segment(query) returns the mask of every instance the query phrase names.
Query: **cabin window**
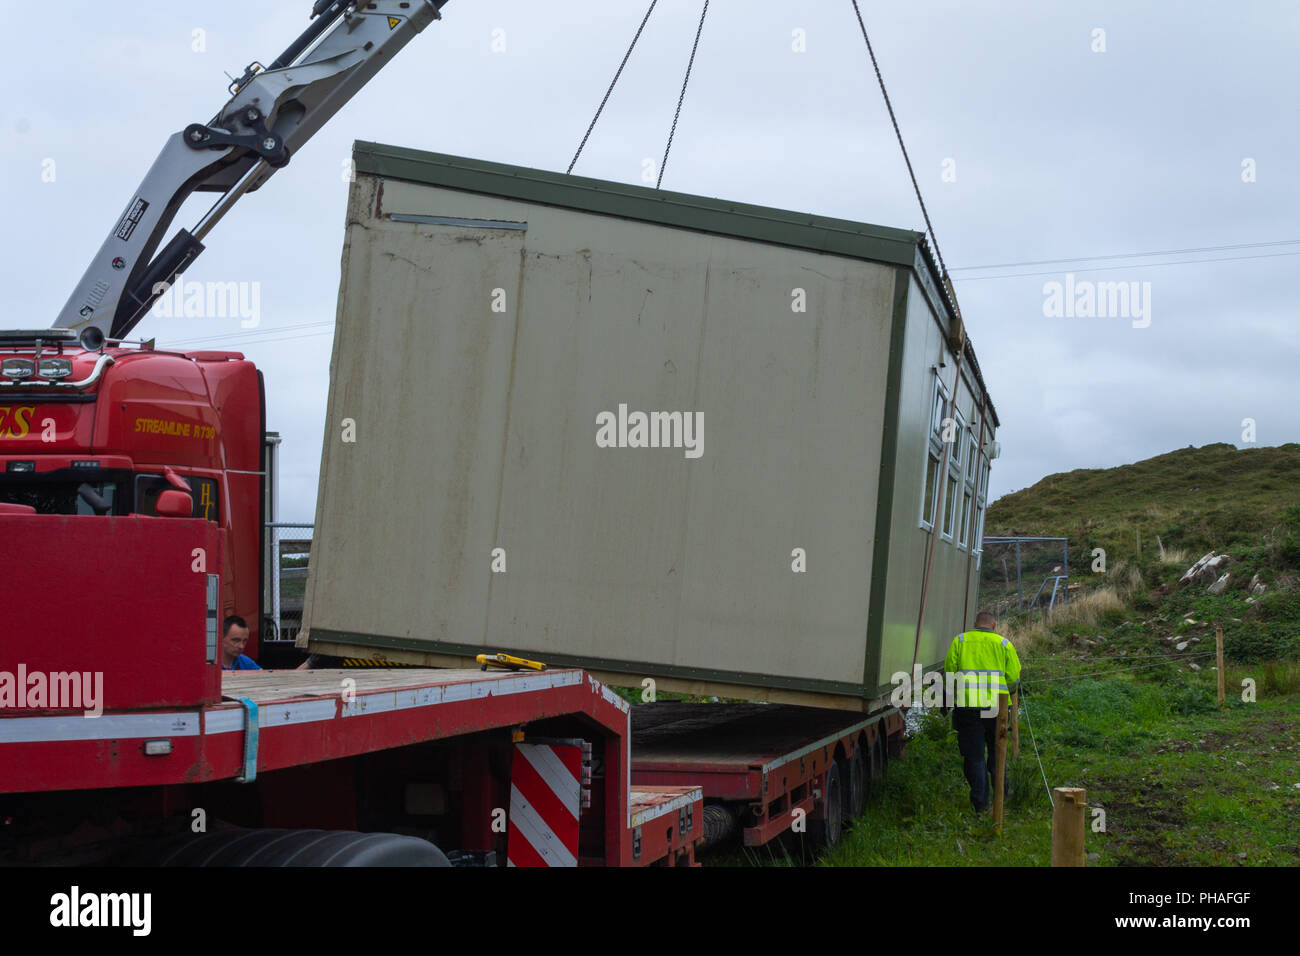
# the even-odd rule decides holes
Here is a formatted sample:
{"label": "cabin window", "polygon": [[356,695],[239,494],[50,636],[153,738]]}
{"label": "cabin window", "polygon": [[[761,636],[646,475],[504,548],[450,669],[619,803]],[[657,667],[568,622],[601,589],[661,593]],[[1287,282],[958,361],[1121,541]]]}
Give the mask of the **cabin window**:
{"label": "cabin window", "polygon": [[973,547],[977,554],[982,552],[982,544],[987,503],[988,482],[990,469],[989,461],[982,452],[979,456],[977,470],[978,480],[975,486],[975,521]]}
{"label": "cabin window", "polygon": [[[193,507],[192,517],[219,522],[218,491],[216,479],[191,475],[179,475],[190,484]],[[135,490],[135,513],[153,516],[157,514],[156,507],[159,494],[171,487],[164,476],[142,474],[137,476]]]}
{"label": "cabin window", "polygon": [[943,537],[951,539],[953,535],[953,527],[956,510],[954,503],[957,493],[957,480],[950,472],[945,490],[943,533]]}
{"label": "cabin window", "polygon": [[920,515],[920,526],[929,532],[935,526],[938,495],[941,484],[940,477],[944,455],[944,420],[949,414],[949,396],[936,370],[932,395],[931,416],[931,429],[929,438]]}
{"label": "cabin window", "polygon": [[940,459],[937,453],[932,448],[928,456],[922,505],[921,525],[927,529],[933,527],[940,465]]}
{"label": "cabin window", "polygon": [[947,415],[948,401],[948,394],[936,372],[932,411],[932,427],[931,432],[932,438],[942,440],[944,419]]}
{"label": "cabin window", "polygon": [[65,469],[55,473],[8,475],[0,477],[0,502],[29,506],[39,514],[77,515],[119,514],[122,508],[118,482],[89,475],[84,479],[71,474],[70,470]]}

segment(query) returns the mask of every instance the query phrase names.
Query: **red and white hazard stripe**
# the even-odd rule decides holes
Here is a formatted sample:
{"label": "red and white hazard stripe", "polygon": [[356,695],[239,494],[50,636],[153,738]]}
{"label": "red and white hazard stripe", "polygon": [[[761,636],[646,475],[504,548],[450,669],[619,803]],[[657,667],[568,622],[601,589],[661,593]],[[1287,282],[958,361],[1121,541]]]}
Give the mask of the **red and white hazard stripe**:
{"label": "red and white hazard stripe", "polygon": [[577,866],[579,821],[581,794],[582,751],[580,744],[516,744],[512,768],[511,794],[507,851],[508,866]]}

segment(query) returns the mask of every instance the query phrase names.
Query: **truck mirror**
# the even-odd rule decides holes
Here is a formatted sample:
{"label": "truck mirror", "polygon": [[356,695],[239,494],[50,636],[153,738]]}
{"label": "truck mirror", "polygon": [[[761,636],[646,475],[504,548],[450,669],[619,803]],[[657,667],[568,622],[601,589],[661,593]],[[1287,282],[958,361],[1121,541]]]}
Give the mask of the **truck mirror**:
{"label": "truck mirror", "polygon": [[167,489],[160,493],[156,502],[155,511],[158,516],[171,517],[190,517],[193,513],[192,497],[184,492],[173,489]]}

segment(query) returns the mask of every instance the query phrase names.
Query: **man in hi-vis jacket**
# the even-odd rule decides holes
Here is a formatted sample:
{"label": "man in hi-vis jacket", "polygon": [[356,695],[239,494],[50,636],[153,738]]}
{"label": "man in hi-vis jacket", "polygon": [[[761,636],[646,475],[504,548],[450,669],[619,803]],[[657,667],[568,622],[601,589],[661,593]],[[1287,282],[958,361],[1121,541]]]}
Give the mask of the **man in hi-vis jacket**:
{"label": "man in hi-vis jacket", "polygon": [[953,726],[957,733],[959,750],[963,758],[965,776],[969,784],[971,805],[977,811],[989,810],[992,802],[991,778],[995,757],[999,696],[1014,693],[1020,677],[1021,667],[1017,652],[1009,640],[995,632],[996,620],[991,611],[981,610],[976,615],[973,628],[956,636],[952,642],[944,663],[945,673],[954,675],[954,680],[945,683],[954,688],[954,699],[948,702],[953,708]]}

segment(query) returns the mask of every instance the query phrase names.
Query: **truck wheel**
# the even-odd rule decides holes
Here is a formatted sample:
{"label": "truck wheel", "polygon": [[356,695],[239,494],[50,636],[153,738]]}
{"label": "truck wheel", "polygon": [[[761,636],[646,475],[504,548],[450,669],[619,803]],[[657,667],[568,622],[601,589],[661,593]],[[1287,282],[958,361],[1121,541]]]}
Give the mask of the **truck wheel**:
{"label": "truck wheel", "polygon": [[842,834],[844,801],[838,764],[832,761],[828,767],[824,778],[823,811],[821,818],[815,821],[812,829],[815,843],[819,849],[830,849],[839,843]]}
{"label": "truck wheel", "polygon": [[867,759],[860,748],[853,753],[849,761],[848,778],[848,786],[846,792],[846,815],[850,820],[855,819],[863,813],[870,794],[871,783],[868,771]]}
{"label": "truck wheel", "polygon": [[237,867],[241,866],[274,867],[378,867],[391,866],[450,867],[449,859],[435,845],[416,837],[386,833],[367,833],[305,829],[231,829],[189,836],[181,841],[167,845],[143,864],[170,867]]}
{"label": "truck wheel", "polygon": [[878,734],[875,741],[870,745],[870,765],[871,787],[872,797],[879,793],[880,785],[885,773],[886,763],[886,742],[883,735]]}

